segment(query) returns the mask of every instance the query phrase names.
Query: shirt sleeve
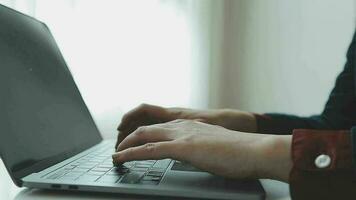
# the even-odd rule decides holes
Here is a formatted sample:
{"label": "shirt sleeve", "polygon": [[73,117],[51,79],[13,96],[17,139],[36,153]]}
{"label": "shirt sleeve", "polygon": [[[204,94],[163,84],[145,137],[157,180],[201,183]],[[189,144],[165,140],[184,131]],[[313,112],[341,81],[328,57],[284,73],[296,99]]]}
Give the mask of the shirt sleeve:
{"label": "shirt sleeve", "polygon": [[356,186],[355,171],[353,165],[353,155],[352,150],[353,146],[352,141],[353,134],[349,130],[335,131],[313,130],[297,129],[293,131],[292,148],[292,155],[293,165],[289,179],[291,196],[293,200],[324,199],[356,199]]}

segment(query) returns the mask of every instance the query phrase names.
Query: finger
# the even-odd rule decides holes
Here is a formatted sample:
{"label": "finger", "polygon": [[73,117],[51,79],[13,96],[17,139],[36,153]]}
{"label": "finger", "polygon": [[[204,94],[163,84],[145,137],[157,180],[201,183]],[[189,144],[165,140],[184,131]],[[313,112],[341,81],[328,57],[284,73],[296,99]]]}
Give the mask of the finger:
{"label": "finger", "polygon": [[194,121],[203,123],[207,123],[209,122],[205,119],[201,118],[196,118],[198,119],[194,119]]}
{"label": "finger", "polygon": [[145,104],[141,104],[141,105],[131,110],[125,114],[122,118],[121,122],[118,127],[117,130],[121,131],[119,130],[127,129],[127,125],[128,126],[132,124],[134,119],[143,114],[149,105]]}
{"label": "finger", "polygon": [[180,123],[188,120],[186,119],[178,119],[171,121],[166,124],[172,123],[170,124],[176,123]]}
{"label": "finger", "polygon": [[165,141],[170,140],[168,136],[170,130],[162,127],[156,126],[141,126],[136,130],[125,138],[117,147],[117,151],[119,151],[132,147],[141,145],[146,143],[153,142]]}
{"label": "finger", "polygon": [[129,123],[132,125],[125,128],[127,129],[121,130],[120,130],[117,137],[117,141],[115,147],[116,150],[118,146],[129,134],[130,134],[135,131],[138,127],[142,126],[146,126],[154,124],[158,125],[157,123],[159,122],[148,119],[143,119],[136,121],[136,123]]}
{"label": "finger", "polygon": [[153,105],[145,104],[141,104],[141,105],[125,114],[122,119],[122,120],[117,129],[120,130],[136,128],[140,125],[149,125],[159,123],[166,122],[171,120],[168,113],[167,109],[162,107]]}
{"label": "finger", "polygon": [[112,155],[113,161],[114,163],[118,164],[130,161],[137,160],[152,160],[150,159],[156,160],[170,158],[174,159],[178,159],[179,151],[178,152],[179,147],[179,143],[174,142],[170,141],[164,141],[166,142],[148,143],[147,143],[143,145],[135,147],[132,147],[116,153]]}
{"label": "finger", "polygon": [[137,124],[137,127],[128,127],[127,129],[118,131],[117,140],[115,145],[115,149],[117,149],[118,145],[131,133],[135,131],[139,126],[143,126],[147,124]]}
{"label": "finger", "polygon": [[119,144],[126,138],[129,133],[127,132],[119,131],[117,138],[117,140],[115,145],[115,149],[117,149]]}

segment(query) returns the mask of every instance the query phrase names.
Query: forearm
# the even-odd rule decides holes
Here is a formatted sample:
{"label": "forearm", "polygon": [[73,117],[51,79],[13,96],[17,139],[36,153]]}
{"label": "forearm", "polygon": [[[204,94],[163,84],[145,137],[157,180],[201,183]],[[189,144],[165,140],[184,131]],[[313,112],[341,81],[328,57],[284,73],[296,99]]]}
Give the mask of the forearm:
{"label": "forearm", "polygon": [[[301,117],[293,115],[273,113],[259,114],[237,110],[229,109],[223,109],[218,112],[219,113],[216,121],[212,123],[222,126],[231,130],[254,133],[266,133],[271,134],[284,135],[291,134],[294,129],[341,129],[341,127],[335,126],[329,121],[334,121],[331,115],[317,115],[309,117]],[[341,118],[339,117],[333,117],[336,118]]]}
{"label": "forearm", "polygon": [[217,125],[219,125],[231,130],[253,133],[257,132],[257,124],[255,115],[252,113],[238,110],[230,109],[221,109],[220,112],[218,119]]}

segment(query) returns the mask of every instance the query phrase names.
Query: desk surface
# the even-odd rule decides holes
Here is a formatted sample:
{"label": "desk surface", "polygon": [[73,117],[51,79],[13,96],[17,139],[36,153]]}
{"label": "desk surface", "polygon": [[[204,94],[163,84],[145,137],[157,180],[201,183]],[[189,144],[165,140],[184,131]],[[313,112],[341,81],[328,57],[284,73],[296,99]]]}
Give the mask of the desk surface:
{"label": "desk surface", "polygon": [[[53,191],[39,190],[20,188],[14,185],[5,168],[2,161],[0,159],[0,199],[5,200],[10,200],[14,199],[19,200],[32,200],[59,199],[63,200],[72,199],[84,200],[85,199],[108,200],[115,199],[115,200],[119,199],[132,200],[147,199],[139,196],[111,194],[91,193],[71,192]],[[278,181],[268,180],[261,180],[264,187],[267,193],[267,200],[290,200],[288,184],[283,183]],[[150,199],[154,198],[149,198]]]}

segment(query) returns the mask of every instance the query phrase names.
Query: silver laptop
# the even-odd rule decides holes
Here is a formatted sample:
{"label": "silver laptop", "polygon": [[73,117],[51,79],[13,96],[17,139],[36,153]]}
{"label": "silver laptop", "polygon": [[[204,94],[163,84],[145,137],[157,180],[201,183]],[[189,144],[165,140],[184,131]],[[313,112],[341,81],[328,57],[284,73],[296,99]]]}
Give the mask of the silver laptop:
{"label": "silver laptop", "polygon": [[119,166],[113,166],[111,156],[114,151],[114,141],[103,141],[101,136],[85,104],[69,70],[49,30],[45,24],[4,6],[0,5],[0,155],[15,184],[21,187],[64,190],[88,191],[176,197],[187,197],[203,199],[264,199],[265,193],[258,180],[248,180],[242,181],[225,179],[199,170],[184,163],[168,159],[162,160],[150,160],[129,162]]}

